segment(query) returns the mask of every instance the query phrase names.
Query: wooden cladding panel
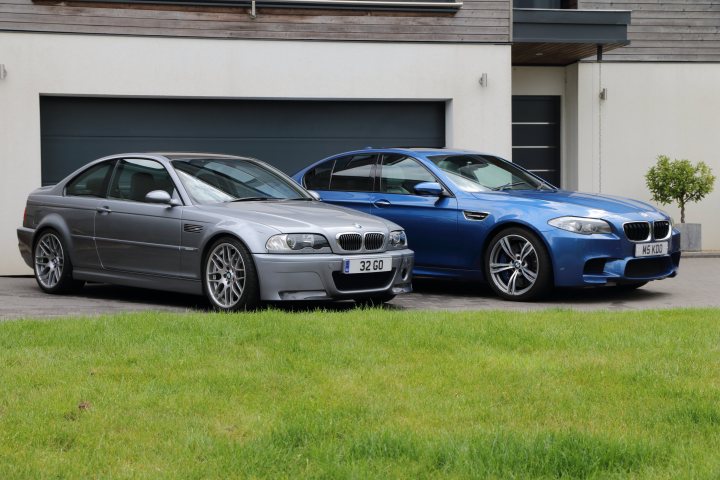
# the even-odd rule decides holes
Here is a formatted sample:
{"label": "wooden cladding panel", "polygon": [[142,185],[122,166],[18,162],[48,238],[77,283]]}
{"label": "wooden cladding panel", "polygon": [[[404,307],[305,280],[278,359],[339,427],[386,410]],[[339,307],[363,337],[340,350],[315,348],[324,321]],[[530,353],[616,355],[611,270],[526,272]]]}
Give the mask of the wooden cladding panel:
{"label": "wooden cladding panel", "polygon": [[632,10],[632,20],[628,30],[629,45],[609,52],[603,57],[609,61],[663,61],[686,62],[720,62],[720,0],[591,0],[581,0],[578,8],[591,9],[615,9]]}
{"label": "wooden cladding panel", "polygon": [[426,12],[293,8],[273,8],[257,7],[257,18],[251,19],[248,7],[213,7],[168,5],[39,1],[25,0],[0,0],[0,31],[46,32],[151,36],[245,39],[262,39],[418,42],[509,43],[510,30],[510,1],[467,0],[458,12]]}

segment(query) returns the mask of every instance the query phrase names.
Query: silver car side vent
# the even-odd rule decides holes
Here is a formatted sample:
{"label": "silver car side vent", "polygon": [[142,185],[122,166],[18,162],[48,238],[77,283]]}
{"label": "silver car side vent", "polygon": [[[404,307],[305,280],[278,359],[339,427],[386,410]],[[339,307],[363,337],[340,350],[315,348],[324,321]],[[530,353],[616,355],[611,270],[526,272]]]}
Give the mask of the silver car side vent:
{"label": "silver car side vent", "polygon": [[489,216],[489,213],[485,212],[467,211],[463,211],[464,216],[467,220],[476,221],[481,221],[485,219]]}
{"label": "silver car side vent", "polygon": [[202,225],[185,223],[183,227],[184,232],[191,233],[198,233],[202,232],[204,228]]}

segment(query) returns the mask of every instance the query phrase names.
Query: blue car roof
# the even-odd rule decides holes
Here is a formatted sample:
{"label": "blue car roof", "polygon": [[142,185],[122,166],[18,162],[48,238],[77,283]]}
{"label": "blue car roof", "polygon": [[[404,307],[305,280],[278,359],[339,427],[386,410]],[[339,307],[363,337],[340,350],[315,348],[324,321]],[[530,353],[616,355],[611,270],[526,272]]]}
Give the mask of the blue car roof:
{"label": "blue car roof", "polygon": [[393,152],[419,155],[423,156],[443,154],[475,154],[490,155],[497,156],[489,153],[475,151],[449,148],[439,148],[417,147],[379,148],[367,147],[369,148],[355,150],[341,153],[337,155],[342,155],[350,153],[363,152],[371,152],[375,153],[380,152]]}
{"label": "blue car roof", "polygon": [[353,154],[366,153],[383,153],[392,152],[419,157],[428,161],[427,157],[432,155],[453,154],[474,154],[495,156],[499,156],[491,153],[477,151],[447,148],[413,147],[397,147],[381,148],[365,147],[367,148],[346,151],[337,153],[316,161],[296,172],[290,176],[295,177],[299,175],[303,175],[308,171],[317,165],[329,159]]}

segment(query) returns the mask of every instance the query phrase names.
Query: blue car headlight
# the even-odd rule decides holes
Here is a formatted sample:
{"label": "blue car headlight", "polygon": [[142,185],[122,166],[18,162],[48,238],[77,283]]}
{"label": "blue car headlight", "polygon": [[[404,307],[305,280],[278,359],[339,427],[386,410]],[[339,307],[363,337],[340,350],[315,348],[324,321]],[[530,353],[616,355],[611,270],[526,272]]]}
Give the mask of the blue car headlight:
{"label": "blue car headlight", "polygon": [[269,238],[266,243],[266,248],[269,253],[331,253],[331,248],[326,238],[322,235],[307,233],[298,233],[294,234],[285,234],[275,235]]}
{"label": "blue car headlight", "polygon": [[406,235],[403,230],[396,230],[390,232],[388,245],[388,249],[392,250],[393,249],[402,249],[407,248],[408,244]]}
{"label": "blue car headlight", "polygon": [[613,233],[610,224],[604,220],[595,218],[576,217],[568,216],[566,217],[559,217],[548,221],[548,224],[557,228],[571,232],[585,235],[598,234],[602,234]]}

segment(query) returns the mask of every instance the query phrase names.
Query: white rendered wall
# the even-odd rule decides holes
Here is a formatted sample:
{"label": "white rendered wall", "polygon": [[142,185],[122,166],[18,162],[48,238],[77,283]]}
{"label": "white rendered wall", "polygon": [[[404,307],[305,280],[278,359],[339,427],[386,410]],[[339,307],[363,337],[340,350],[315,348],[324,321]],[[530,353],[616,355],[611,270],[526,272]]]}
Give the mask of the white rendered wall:
{"label": "white rendered wall", "polygon": [[[562,95],[562,188],[631,197],[650,202],[650,194],[645,185],[644,175],[660,154],[708,163],[720,178],[720,64],[620,63],[591,63],[587,62],[564,67],[513,67],[513,95]],[[690,204],[686,209],[686,221],[703,223],[703,249],[720,249],[720,179],[714,192],[699,204]],[[679,211],[676,207],[658,205],[679,221]],[[607,100],[600,100],[601,88],[607,88]]]}
{"label": "white rendered wall", "polygon": [[[622,63],[580,63],[578,70],[578,177],[580,190],[627,196],[647,201],[651,198],[645,184],[644,176],[659,154],[706,162],[720,179],[720,64]],[[703,249],[720,250],[720,181],[716,181],[715,191],[701,202],[686,206],[686,222],[703,223]],[[658,205],[679,221],[679,210],[675,207]],[[607,100],[599,100],[600,88],[607,88]]]}
{"label": "white rendered wall", "polygon": [[[39,95],[74,95],[283,99],[352,99],[447,100],[447,146],[495,152],[508,158],[511,153],[511,83],[510,46],[486,45],[419,44],[216,40],[39,34],[0,33],[0,63],[5,64],[8,74],[0,83],[0,222],[0,275],[31,273],[18,254],[15,227],[20,225],[27,194],[41,183]],[[483,88],[477,83],[482,73],[488,73],[488,86]]]}

